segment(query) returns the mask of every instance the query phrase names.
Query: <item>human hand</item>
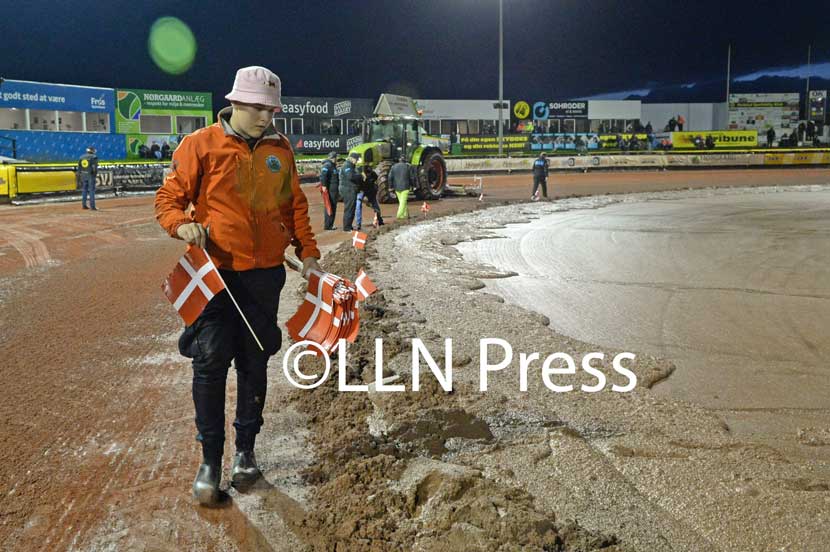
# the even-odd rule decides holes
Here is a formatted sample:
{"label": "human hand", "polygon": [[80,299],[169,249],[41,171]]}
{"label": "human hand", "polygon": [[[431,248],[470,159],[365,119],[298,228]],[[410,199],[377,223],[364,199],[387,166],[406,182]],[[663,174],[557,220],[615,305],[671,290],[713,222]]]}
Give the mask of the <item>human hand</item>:
{"label": "human hand", "polygon": [[312,257],[308,257],[303,260],[303,265],[301,273],[302,277],[307,279],[310,270],[314,270],[318,272],[322,272],[317,259]]}
{"label": "human hand", "polygon": [[207,239],[207,234],[204,227],[198,222],[181,224],[177,229],[177,235],[186,242],[197,246],[204,249],[206,247]]}

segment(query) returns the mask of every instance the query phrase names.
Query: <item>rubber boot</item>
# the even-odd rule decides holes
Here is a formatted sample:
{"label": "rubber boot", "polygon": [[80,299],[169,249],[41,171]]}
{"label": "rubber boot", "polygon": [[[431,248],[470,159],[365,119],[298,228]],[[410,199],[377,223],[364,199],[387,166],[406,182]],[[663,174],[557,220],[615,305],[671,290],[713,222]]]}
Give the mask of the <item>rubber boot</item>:
{"label": "rubber boot", "polygon": [[234,457],[231,472],[231,484],[236,488],[250,486],[263,476],[257,465],[255,455],[253,451],[238,451]]}
{"label": "rubber boot", "polygon": [[200,465],[193,486],[193,497],[202,505],[208,506],[217,504],[219,501],[219,487],[221,476],[221,467],[204,463]]}

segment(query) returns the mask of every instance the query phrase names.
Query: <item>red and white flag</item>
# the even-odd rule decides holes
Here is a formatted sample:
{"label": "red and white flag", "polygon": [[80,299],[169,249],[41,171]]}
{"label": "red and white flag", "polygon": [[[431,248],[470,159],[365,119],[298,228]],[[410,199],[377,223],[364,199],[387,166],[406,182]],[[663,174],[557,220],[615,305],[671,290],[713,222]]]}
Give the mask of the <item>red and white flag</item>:
{"label": "red and white flag", "polygon": [[358,301],[365,301],[367,297],[374,293],[377,289],[373,282],[368,277],[362,269],[359,272],[357,277],[354,282],[357,292]]}
{"label": "red and white flag", "polygon": [[289,335],[296,341],[307,339],[318,343],[322,342],[332,324],[333,308],[333,286],[336,281],[334,275],[312,271],[309,276],[308,283],[308,289],[305,300],[296,314],[286,322],[286,327],[289,331]]}
{"label": "red and white flag", "polygon": [[431,208],[427,202],[423,202],[423,204],[421,208],[421,212],[425,214],[427,214],[430,210]]}
{"label": "red and white flag", "polygon": [[191,245],[175,267],[162,284],[163,291],[188,326],[193,324],[213,297],[225,288],[224,283],[221,278],[216,267],[204,249]]}
{"label": "red and white flag", "polygon": [[329,190],[320,183],[317,186],[322,196],[323,201],[326,215],[332,216],[332,207],[328,191]]}
{"label": "red and white flag", "polygon": [[365,250],[366,240],[367,242],[368,235],[359,231],[354,231],[352,241],[353,246],[357,249]]}

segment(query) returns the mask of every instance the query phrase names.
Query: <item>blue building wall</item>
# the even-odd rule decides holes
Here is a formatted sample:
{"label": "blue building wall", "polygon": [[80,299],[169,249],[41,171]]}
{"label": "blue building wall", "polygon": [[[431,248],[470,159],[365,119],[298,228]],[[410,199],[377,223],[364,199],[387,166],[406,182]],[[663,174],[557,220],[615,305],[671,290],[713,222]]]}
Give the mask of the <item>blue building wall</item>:
{"label": "blue building wall", "polygon": [[[104,160],[121,160],[126,158],[126,142],[125,135],[101,133],[66,132],[0,130],[0,137],[7,137],[16,140],[17,158],[35,162],[50,162],[77,161],[89,145],[96,148],[99,159]],[[4,155],[11,156],[7,149],[11,145],[3,141]]]}
{"label": "blue building wall", "polygon": [[[99,158],[103,160],[118,160],[126,158],[126,141],[124,135],[115,134],[115,89],[23,81],[5,79],[0,86],[0,108],[33,109],[107,114],[110,132],[104,133],[10,130],[0,129],[0,136],[16,140],[17,158],[30,161],[50,162],[76,161],[89,145],[97,149]],[[11,156],[10,143],[6,140],[0,140],[0,155]]]}

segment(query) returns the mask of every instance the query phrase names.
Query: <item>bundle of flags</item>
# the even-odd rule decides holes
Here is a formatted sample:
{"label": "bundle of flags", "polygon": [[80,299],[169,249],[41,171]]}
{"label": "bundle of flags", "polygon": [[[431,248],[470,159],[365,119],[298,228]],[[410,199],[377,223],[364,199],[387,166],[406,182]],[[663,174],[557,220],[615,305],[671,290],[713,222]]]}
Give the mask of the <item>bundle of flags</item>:
{"label": "bundle of flags", "polygon": [[296,342],[307,340],[318,344],[331,354],[341,338],[353,343],[357,337],[359,326],[359,316],[358,309],[359,303],[376,291],[376,287],[361,268],[354,282],[333,274],[311,271],[308,280],[308,290],[303,303],[295,315],[285,323],[292,339]]}

